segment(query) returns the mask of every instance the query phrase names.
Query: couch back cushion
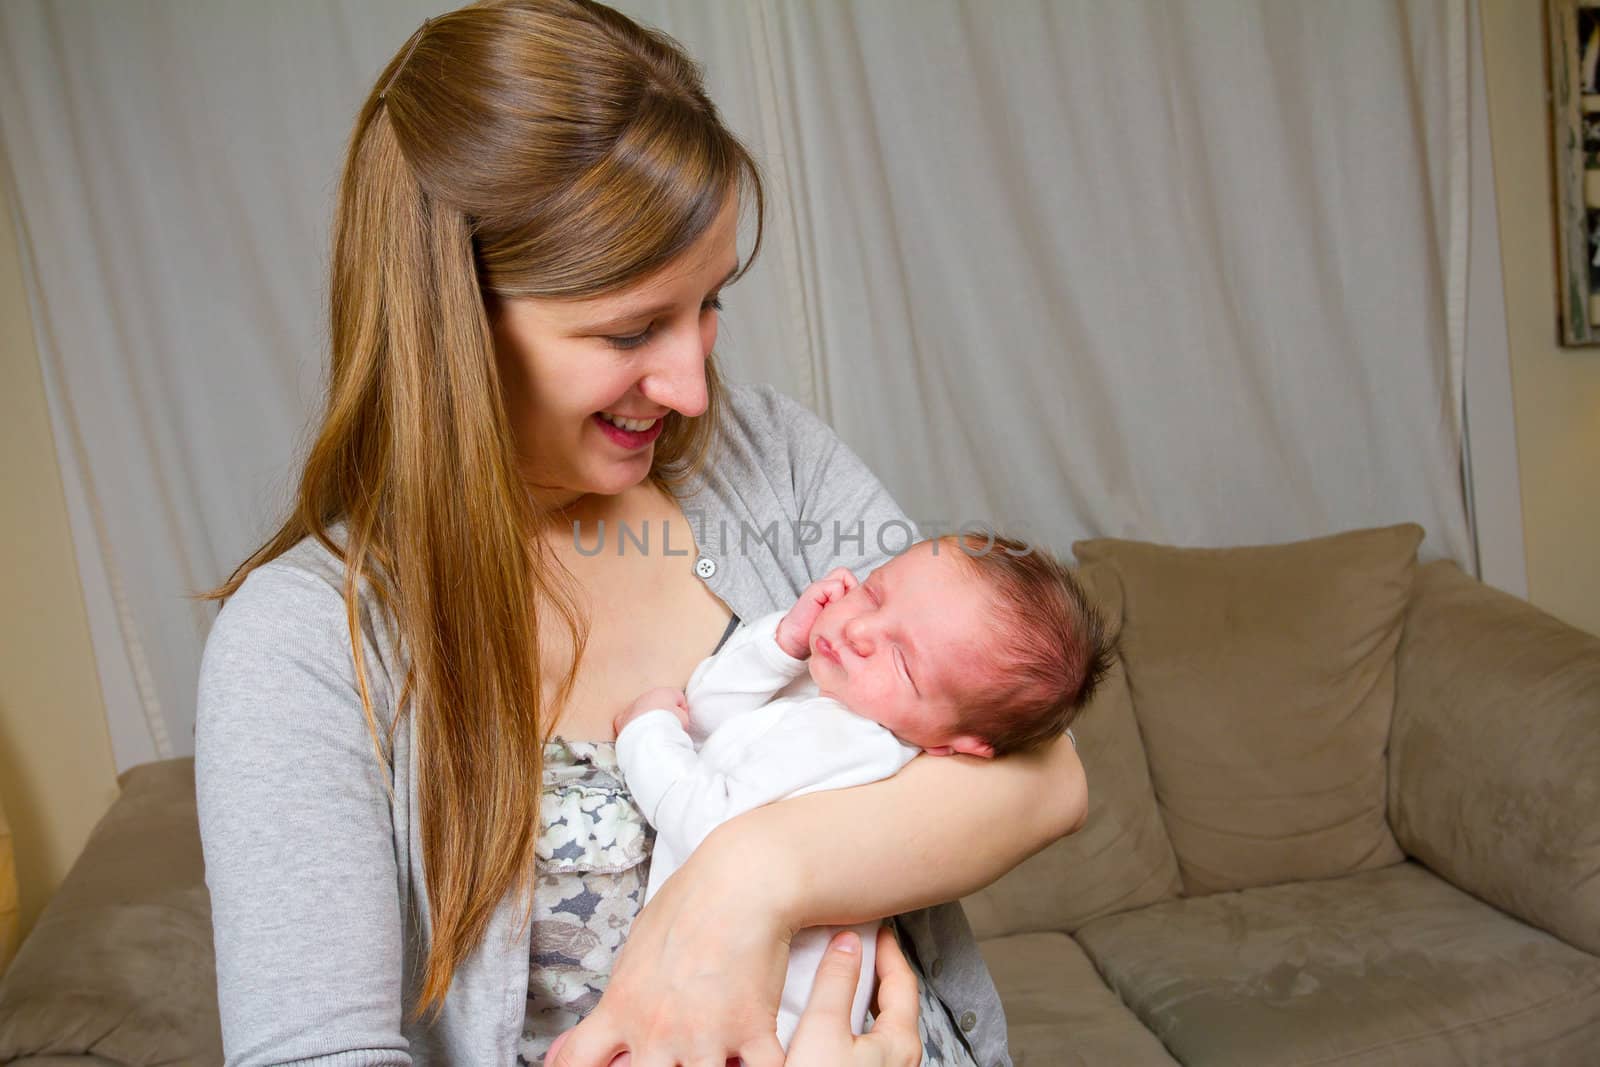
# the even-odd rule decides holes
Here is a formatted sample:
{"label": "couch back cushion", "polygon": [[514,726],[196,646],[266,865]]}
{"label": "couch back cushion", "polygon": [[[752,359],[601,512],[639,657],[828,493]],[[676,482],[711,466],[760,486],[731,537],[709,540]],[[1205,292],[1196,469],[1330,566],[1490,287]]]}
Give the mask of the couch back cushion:
{"label": "couch back cushion", "polygon": [[[1125,674],[1119,663],[1072,726],[1088,782],[1089,805],[1085,825],[1076,833],[1057,842],[1019,866],[1000,881],[962,901],[978,938],[1055,930],[1071,932],[1092,919],[1172,898],[1180,891],[1176,857],[1159,816]],[[1077,576],[1104,613],[1113,632],[1122,624],[1122,590],[1116,571],[1107,565],[1080,568]]]}
{"label": "couch back cushion", "polygon": [[1298,880],[1331,877],[1395,863],[1403,858],[1386,821],[1386,749],[1395,695],[1395,653],[1408,600],[1422,528],[1407,524],[1279,545],[1220,549],[1186,549],[1107,539],[1079,542],[1073,549],[1082,564],[1106,564],[1118,571],[1124,596],[1122,650],[1135,714],[1147,753],[1158,805],[1179,864],[1185,894],[1192,895]]}

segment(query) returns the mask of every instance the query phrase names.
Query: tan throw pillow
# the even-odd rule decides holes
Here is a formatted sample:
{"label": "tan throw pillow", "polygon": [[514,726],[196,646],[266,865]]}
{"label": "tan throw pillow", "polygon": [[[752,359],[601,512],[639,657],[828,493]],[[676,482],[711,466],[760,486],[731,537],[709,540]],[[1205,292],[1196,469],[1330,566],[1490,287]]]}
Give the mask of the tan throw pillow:
{"label": "tan throw pillow", "polygon": [[1149,759],[1155,791],[1188,895],[1337,875],[1389,865],[1403,858],[1386,821],[1386,750],[1395,696],[1394,661],[1423,529],[1407,524],[1280,545],[1221,549],[1186,549],[1107,539],[1079,542],[1073,550],[1082,563],[1106,562],[1120,572],[1125,598],[1122,648],[1133,705]]}
{"label": "tan throw pillow", "polygon": [[[1176,897],[1181,889],[1176,859],[1159,815],[1124,671],[1119,663],[1072,726],[1088,782],[1089,806],[1084,827],[1024,862],[998,882],[962,901],[975,933],[980,938],[1017,933],[1052,931],[1072,932],[1089,920]],[[1080,568],[1077,574],[1115,633],[1122,619],[1122,590],[1115,570],[1105,565]]]}

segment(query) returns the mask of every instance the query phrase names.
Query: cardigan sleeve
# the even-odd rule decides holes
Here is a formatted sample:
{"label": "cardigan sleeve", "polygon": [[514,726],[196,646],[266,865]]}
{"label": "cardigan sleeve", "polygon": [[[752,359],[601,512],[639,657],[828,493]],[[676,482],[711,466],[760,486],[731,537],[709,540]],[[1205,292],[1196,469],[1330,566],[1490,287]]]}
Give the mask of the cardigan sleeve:
{"label": "cardigan sleeve", "polygon": [[[197,800],[215,937],[218,995],[226,1062],[229,1067],[264,1064],[380,1065],[398,1067],[412,1063],[402,1031],[403,938],[389,767],[375,751],[355,682],[344,603],[337,588],[277,561],[254,571],[220,612],[208,638],[200,670],[195,744]],[[370,641],[364,656],[375,702],[388,698]]]}

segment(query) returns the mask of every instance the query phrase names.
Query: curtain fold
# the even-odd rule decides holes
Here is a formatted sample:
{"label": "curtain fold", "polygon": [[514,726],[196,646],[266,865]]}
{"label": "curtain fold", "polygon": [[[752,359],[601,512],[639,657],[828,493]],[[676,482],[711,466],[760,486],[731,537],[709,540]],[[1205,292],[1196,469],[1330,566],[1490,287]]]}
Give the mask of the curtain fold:
{"label": "curtain fold", "polygon": [[[714,100],[766,165],[774,195],[762,264],[728,295],[720,359],[734,379],[770,381],[822,412],[919,520],[986,521],[1063,552],[1077,537],[1109,535],[1199,545],[1278,541],[1409,519],[1427,527],[1424,554],[1474,563],[1461,471],[1468,184],[1466,2],[1211,0],[1203,3],[940,0],[628,0],[620,7],[677,36],[706,66]],[[291,496],[296,455],[318,403],[325,351],[328,228],[345,137],[371,79],[434,5],[320,1],[228,6],[12,0],[0,7],[0,122],[56,428],[119,766],[191,750],[194,681],[212,610],[194,600],[267,536]]]}

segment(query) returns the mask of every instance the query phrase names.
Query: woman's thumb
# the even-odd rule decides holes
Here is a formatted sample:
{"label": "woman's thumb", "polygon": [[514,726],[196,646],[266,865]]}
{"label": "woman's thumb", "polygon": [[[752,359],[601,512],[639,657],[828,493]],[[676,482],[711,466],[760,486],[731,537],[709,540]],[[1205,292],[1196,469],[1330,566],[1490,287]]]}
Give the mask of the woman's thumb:
{"label": "woman's thumb", "polygon": [[812,1020],[822,1020],[821,1025],[829,1028],[848,1027],[862,962],[860,937],[852,931],[842,931],[832,938],[817,970],[811,994],[797,1032],[804,1031]]}

